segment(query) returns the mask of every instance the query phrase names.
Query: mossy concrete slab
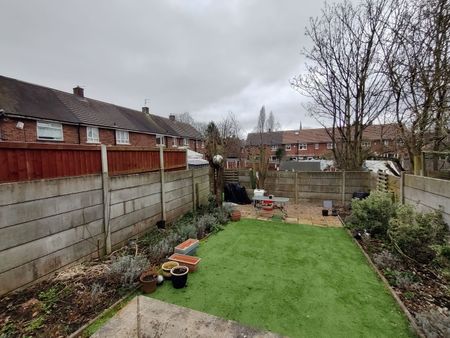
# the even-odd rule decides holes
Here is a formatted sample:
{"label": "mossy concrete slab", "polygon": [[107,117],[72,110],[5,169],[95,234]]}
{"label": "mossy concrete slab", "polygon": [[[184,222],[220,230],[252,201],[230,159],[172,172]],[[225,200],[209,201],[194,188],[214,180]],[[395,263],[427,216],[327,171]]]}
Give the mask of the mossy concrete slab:
{"label": "mossy concrete slab", "polygon": [[201,312],[142,296],[137,296],[95,333],[92,337],[192,337],[249,337],[274,338],[280,336],[270,332],[254,329],[250,327],[242,325],[234,321],[224,319]]}

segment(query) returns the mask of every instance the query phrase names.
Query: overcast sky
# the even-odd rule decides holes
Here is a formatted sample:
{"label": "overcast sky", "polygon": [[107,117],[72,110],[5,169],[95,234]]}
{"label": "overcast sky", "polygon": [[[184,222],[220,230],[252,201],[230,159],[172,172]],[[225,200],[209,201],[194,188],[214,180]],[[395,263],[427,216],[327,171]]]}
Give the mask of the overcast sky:
{"label": "overcast sky", "polygon": [[167,116],[171,113],[189,112],[198,121],[219,120],[230,111],[234,112],[242,124],[244,130],[251,130],[255,125],[260,108],[264,104],[268,112],[272,110],[283,128],[297,128],[301,119],[304,127],[317,125],[302,108],[303,97],[289,86],[289,80],[301,72],[303,58],[300,54],[302,47],[308,42],[303,33],[310,17],[319,15],[323,2],[303,0],[232,0],[84,1],[0,0],[0,74],[26,81],[70,92],[75,85],[83,86],[87,97],[93,98],[140,110],[147,98],[152,113]]}

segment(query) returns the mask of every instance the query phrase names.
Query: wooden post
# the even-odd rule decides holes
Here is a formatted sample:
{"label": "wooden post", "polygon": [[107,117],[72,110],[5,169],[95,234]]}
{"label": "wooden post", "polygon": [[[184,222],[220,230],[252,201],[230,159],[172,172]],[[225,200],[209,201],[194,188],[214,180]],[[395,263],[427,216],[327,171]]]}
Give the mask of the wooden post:
{"label": "wooden post", "polygon": [[404,199],[404,194],[405,176],[405,172],[403,171],[401,171],[400,182],[400,203],[403,204],[404,204],[405,198]]}
{"label": "wooden post", "polygon": [[197,196],[196,198],[197,193],[196,189],[197,187],[195,183],[195,180],[194,169],[191,169],[192,178],[191,182],[192,188],[192,198],[193,208],[193,212],[196,212],[197,208]]}
{"label": "wooden post", "polygon": [[346,173],[344,169],[342,172],[342,190],[341,188],[342,194],[342,198],[341,196],[342,202],[342,208],[345,204],[345,200],[346,186]]}
{"label": "wooden post", "polygon": [[105,237],[105,252],[107,255],[111,253],[111,240],[110,217],[110,201],[109,184],[108,165],[107,154],[107,150],[106,145],[102,144],[101,147],[102,178],[103,198],[103,222]]}
{"label": "wooden post", "polygon": [[298,204],[298,173],[296,170],[295,175],[295,182],[294,186],[295,192],[294,191],[295,195],[295,204]]}
{"label": "wooden post", "polygon": [[165,184],[164,159],[164,155],[163,148],[161,145],[160,150],[160,171],[161,191],[161,206],[162,220],[166,220],[166,205],[165,188]]}
{"label": "wooden post", "polygon": [[190,169],[189,168],[188,157],[188,150],[186,147],[186,170]]}

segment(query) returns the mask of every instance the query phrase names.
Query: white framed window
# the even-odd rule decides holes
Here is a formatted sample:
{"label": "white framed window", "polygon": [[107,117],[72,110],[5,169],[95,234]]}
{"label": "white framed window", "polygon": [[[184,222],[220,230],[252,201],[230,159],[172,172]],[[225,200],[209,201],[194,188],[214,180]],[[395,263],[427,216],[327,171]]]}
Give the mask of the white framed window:
{"label": "white framed window", "polygon": [[278,148],[278,146],[276,145],[272,145],[271,147],[271,151],[276,151]]}
{"label": "white framed window", "polygon": [[307,150],[307,144],[305,143],[301,143],[299,144],[298,145],[298,149],[301,150]]}
{"label": "white framed window", "polygon": [[96,127],[87,127],[86,130],[87,139],[87,143],[100,143],[99,136],[99,129]]}
{"label": "white framed window", "polygon": [[37,139],[42,140],[47,140],[62,141],[63,139],[63,128],[62,124],[58,123],[44,122],[37,121]]}
{"label": "white framed window", "polygon": [[165,139],[163,135],[156,135],[156,145],[159,146],[165,146]]}
{"label": "white framed window", "polygon": [[188,138],[184,138],[183,141],[183,146],[189,147],[189,139]]}
{"label": "white framed window", "polygon": [[286,144],[285,146],[285,150],[288,151],[292,150],[291,149],[291,144]]}
{"label": "white framed window", "polygon": [[172,147],[177,147],[178,146],[177,142],[177,138],[176,137],[172,137]]}
{"label": "white framed window", "polygon": [[334,144],[332,143],[327,143],[327,149],[334,149]]}
{"label": "white framed window", "polygon": [[204,149],[205,147],[205,142],[203,141],[201,141],[201,148]]}
{"label": "white framed window", "polygon": [[361,147],[368,148],[371,146],[371,142],[369,141],[362,141],[361,145],[363,146]]}
{"label": "white framed window", "polygon": [[384,141],[383,139],[383,145],[385,146],[389,146],[389,140],[385,139]]}
{"label": "white framed window", "polygon": [[316,143],[314,147],[316,151],[317,150],[319,149],[319,143]]}
{"label": "white framed window", "polygon": [[128,131],[120,130],[116,130],[116,144],[130,144],[129,141],[129,133]]}

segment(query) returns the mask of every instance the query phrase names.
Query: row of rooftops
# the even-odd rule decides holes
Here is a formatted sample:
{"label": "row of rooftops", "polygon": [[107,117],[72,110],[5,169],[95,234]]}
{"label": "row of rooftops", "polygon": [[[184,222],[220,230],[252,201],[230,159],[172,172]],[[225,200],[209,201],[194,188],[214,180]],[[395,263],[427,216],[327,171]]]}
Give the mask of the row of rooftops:
{"label": "row of rooftops", "polygon": [[[316,128],[312,129],[289,130],[260,133],[250,133],[247,135],[246,146],[256,146],[261,144],[261,136],[262,138],[262,144],[267,145],[305,144],[320,143],[328,143],[332,142],[330,137],[325,128]],[[399,137],[398,128],[395,124],[384,124],[382,125],[371,125],[366,128],[363,133],[363,139],[367,141],[388,140],[394,140]]]}
{"label": "row of rooftops", "polygon": [[85,97],[83,88],[75,87],[71,93],[29,83],[6,77],[0,75],[0,109],[4,115],[61,122],[61,123],[91,126],[109,129],[121,129],[133,132],[186,138],[201,140],[202,136],[195,128],[188,124],[176,121],[174,114],[167,118],[149,113],[149,109],[145,107],[140,111]]}

